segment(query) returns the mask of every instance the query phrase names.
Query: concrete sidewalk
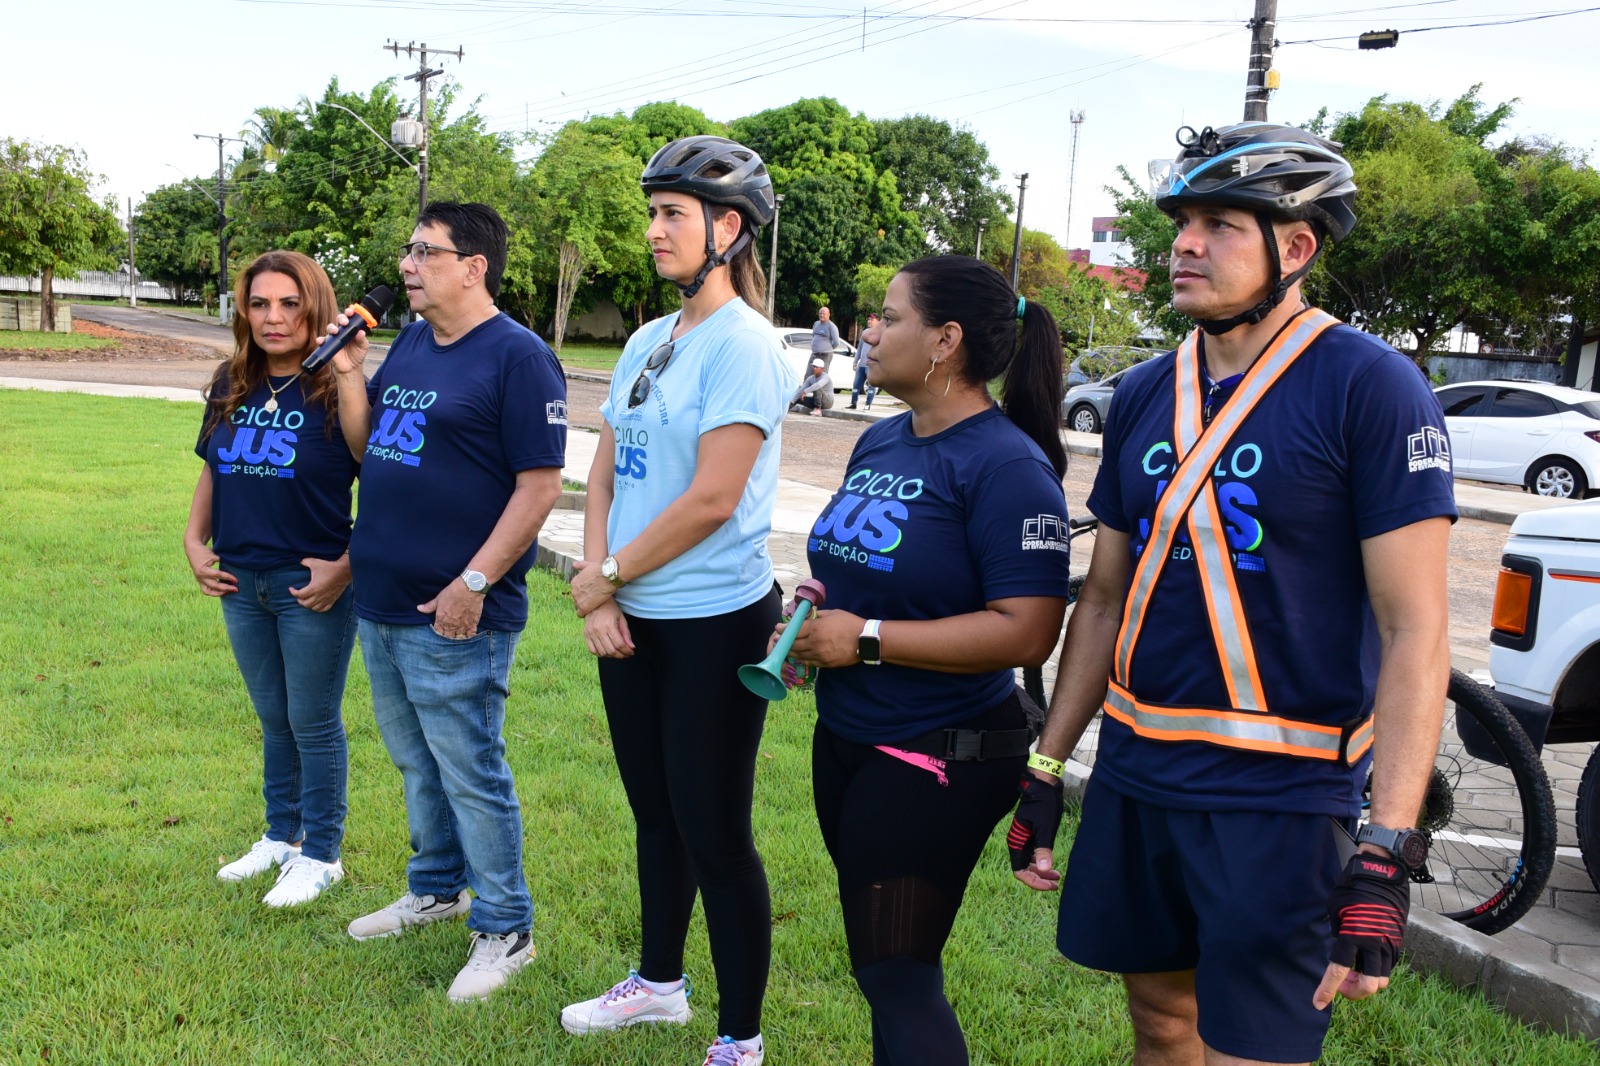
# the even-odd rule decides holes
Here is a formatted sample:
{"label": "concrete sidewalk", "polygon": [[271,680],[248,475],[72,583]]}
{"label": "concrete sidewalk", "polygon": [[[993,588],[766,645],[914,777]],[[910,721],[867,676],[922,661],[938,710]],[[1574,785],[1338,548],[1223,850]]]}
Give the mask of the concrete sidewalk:
{"label": "concrete sidewalk", "polygon": [[[1537,907],[1512,929],[1491,938],[1419,908],[1412,912],[1406,951],[1413,967],[1440,974],[1460,986],[1472,986],[1522,1020],[1600,1041],[1600,900],[1577,855],[1572,819],[1578,782],[1589,746],[1546,746],[1544,762],[1551,777],[1562,835],[1556,870]],[[769,548],[778,581],[788,590],[810,574],[805,552],[811,525],[833,494],[826,490],[780,477]],[[538,564],[570,578],[575,560],[582,558],[582,495],[570,494],[546,522],[538,541]],[[1565,504],[1522,493],[1458,483],[1455,495],[1463,516],[1506,523],[1527,510]],[[0,389],[10,388],[199,401],[195,390],[0,377]],[[570,432],[564,478],[585,484],[600,440],[597,432]],[[1063,432],[1070,452],[1099,457],[1098,435]],[[828,417],[873,420],[900,413],[904,407],[882,407],[881,400],[871,412],[832,410]],[[1044,668],[1047,692],[1055,683],[1055,657]],[[573,373],[569,377],[607,382],[610,376]]]}

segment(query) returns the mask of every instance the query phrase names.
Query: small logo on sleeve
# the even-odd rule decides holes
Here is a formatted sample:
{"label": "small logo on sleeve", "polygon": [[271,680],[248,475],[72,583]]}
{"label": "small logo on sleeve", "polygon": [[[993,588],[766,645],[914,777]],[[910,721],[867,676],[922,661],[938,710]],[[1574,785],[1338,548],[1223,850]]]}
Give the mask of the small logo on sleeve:
{"label": "small logo on sleeve", "polygon": [[1066,552],[1070,550],[1070,537],[1066,521],[1058,515],[1041,514],[1023,521],[1021,550],[1053,550]]}
{"label": "small logo on sleeve", "polygon": [[1449,435],[1432,426],[1422,426],[1420,432],[1407,436],[1408,472],[1412,473],[1432,469],[1439,469],[1447,472],[1451,470]]}
{"label": "small logo on sleeve", "polygon": [[565,400],[557,400],[546,403],[545,407],[548,424],[564,426],[568,425],[567,404]]}

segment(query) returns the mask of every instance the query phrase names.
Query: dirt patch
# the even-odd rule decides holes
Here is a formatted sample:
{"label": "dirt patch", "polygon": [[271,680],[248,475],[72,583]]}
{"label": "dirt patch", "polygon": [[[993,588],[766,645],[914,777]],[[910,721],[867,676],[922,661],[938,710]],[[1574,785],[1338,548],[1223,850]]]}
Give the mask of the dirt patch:
{"label": "dirt patch", "polygon": [[72,334],[117,341],[117,346],[77,349],[0,352],[0,364],[51,364],[93,362],[97,363],[138,362],[204,362],[215,364],[219,359],[219,352],[209,346],[142,333],[132,332],[80,319],[73,322]]}

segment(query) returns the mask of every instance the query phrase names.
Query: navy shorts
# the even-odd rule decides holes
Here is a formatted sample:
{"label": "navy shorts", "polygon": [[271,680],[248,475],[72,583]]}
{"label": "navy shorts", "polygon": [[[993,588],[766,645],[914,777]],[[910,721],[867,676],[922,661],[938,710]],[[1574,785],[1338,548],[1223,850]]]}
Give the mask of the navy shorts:
{"label": "navy shorts", "polygon": [[1254,812],[1207,812],[1162,808],[1127,797],[1091,776],[1079,826],[1064,875],[1057,943],[1062,955],[1086,967],[1123,974],[1195,971],[1199,1035],[1208,1047],[1229,1055],[1270,1062],[1308,1062],[1319,1058],[1332,1010],[1315,1010],[1311,1000],[1329,962],[1331,935],[1326,902],[1341,869],[1331,819],[1325,815]]}

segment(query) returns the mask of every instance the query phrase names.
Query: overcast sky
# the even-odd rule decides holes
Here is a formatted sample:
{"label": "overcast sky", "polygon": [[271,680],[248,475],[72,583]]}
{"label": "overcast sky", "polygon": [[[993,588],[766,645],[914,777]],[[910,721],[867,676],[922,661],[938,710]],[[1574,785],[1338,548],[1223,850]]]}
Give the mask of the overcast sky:
{"label": "overcast sky", "polygon": [[[121,206],[162,184],[216,170],[216,147],[193,133],[237,135],[259,105],[292,106],[303,96],[319,98],[331,77],[364,94],[382,79],[413,72],[417,62],[382,49],[388,39],[465,51],[439,62],[465,99],[477,97],[492,129],[552,129],[562,121],[671,98],[726,120],[809,96],[828,95],[873,118],[924,112],[971,128],[1015,190],[1014,173],[1029,172],[1024,223],[1077,248],[1090,242],[1090,217],[1112,213],[1104,188],[1123,164],[1142,181],[1149,159],[1172,155],[1177,126],[1223,125],[1241,118],[1252,2],[1243,0],[1132,0],[1121,4],[1057,0],[809,0],[146,0],[4,1],[10,88],[0,109],[0,135],[79,146]],[[1333,112],[1356,110],[1375,94],[1420,101],[1451,100],[1479,81],[1486,102],[1520,99],[1509,133],[1554,137],[1593,157],[1600,140],[1594,57],[1600,41],[1600,10],[1511,24],[1505,20],[1578,10],[1587,5],[1448,0],[1381,6],[1370,0],[1280,0],[1276,65],[1283,85],[1268,105],[1272,120],[1299,123],[1325,106]],[[1356,33],[1400,28],[1398,48],[1356,51]],[[1083,110],[1075,182],[1069,182],[1073,110]],[[397,92],[414,95],[416,83],[400,81]],[[1068,234],[1068,186],[1075,188]]]}

